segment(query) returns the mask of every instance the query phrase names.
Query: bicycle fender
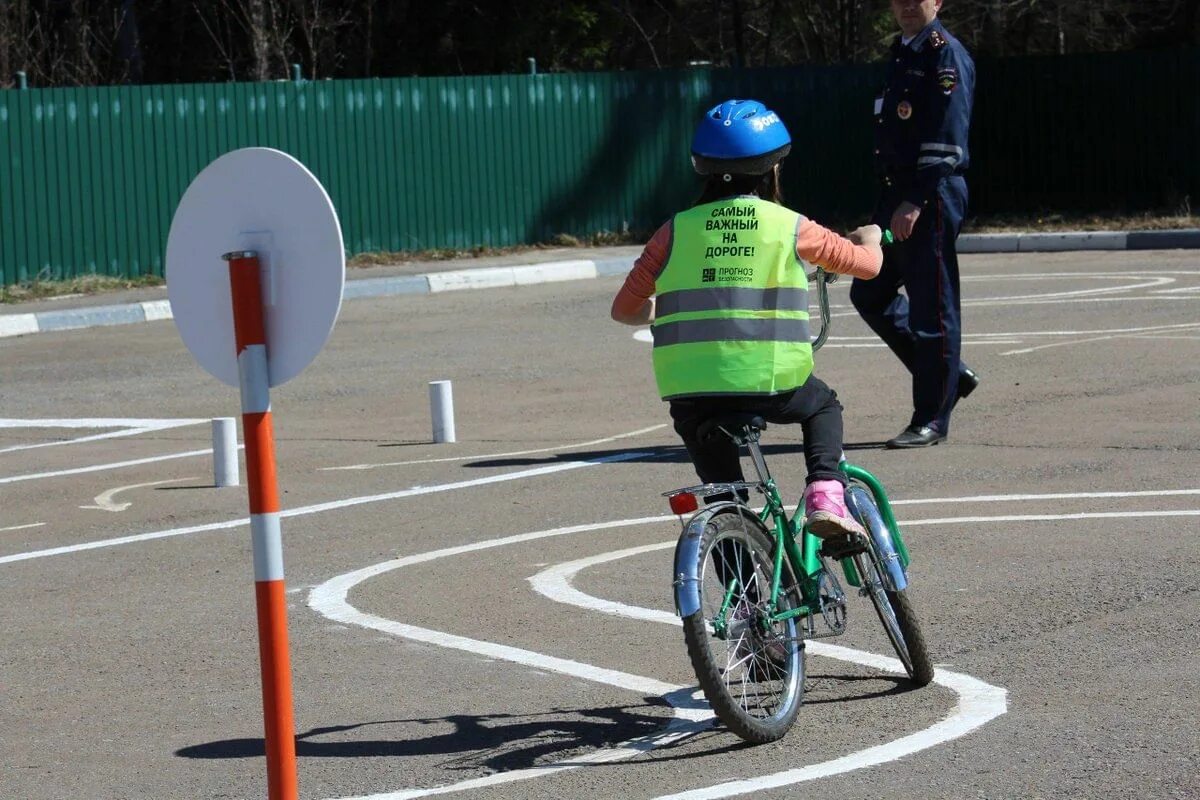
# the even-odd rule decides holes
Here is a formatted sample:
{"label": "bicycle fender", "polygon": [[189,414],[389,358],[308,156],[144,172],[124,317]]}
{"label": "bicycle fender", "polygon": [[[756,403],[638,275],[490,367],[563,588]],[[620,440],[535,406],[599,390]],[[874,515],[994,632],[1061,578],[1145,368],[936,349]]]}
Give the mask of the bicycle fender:
{"label": "bicycle fender", "polygon": [[886,590],[894,592],[903,591],[907,585],[907,578],[901,558],[894,545],[889,530],[869,492],[861,486],[853,485],[846,489],[845,498],[847,507],[852,514],[869,533],[873,546],[884,572],[882,576]]}
{"label": "bicycle fender", "polygon": [[730,501],[724,501],[708,506],[694,515],[685,525],[675,548],[673,585],[676,613],[682,618],[687,618],[701,609],[700,589],[700,545],[705,529],[714,516],[725,511],[739,508],[738,504]]}

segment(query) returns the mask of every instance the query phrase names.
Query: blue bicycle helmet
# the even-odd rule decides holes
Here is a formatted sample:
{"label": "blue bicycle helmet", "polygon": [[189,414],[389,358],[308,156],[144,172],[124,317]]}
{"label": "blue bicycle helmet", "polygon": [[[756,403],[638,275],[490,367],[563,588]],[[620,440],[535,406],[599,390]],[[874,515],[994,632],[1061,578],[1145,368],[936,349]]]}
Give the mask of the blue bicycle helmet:
{"label": "blue bicycle helmet", "polygon": [[731,99],[718,104],[705,113],[695,132],[692,145],[692,160],[696,171],[701,174],[761,175],[768,171],[791,150],[791,138],[782,120],[759,101]]}

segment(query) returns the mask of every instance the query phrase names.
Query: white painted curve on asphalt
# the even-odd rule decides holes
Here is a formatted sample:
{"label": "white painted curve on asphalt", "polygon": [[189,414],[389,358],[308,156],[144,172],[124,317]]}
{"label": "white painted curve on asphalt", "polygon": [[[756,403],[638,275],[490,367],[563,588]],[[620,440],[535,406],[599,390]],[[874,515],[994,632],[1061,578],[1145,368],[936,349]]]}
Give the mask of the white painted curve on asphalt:
{"label": "white painted curve on asphalt", "polygon": [[705,702],[694,699],[691,688],[672,685],[650,678],[598,667],[492,642],[477,640],[406,624],[361,612],[349,604],[346,596],[352,587],[366,580],[397,569],[442,558],[551,537],[659,522],[663,518],[652,517],[574,526],[512,536],[390,560],[336,577],[314,588],[309,596],[309,606],[329,619],[425,643],[454,649],[600,683],[652,696],[661,696],[673,709],[675,718],[661,731],[574,758],[539,767],[507,771],[453,784],[423,789],[411,789],[341,798],[339,800],[405,800],[527,780],[592,764],[608,763],[640,754],[710,727],[712,714]]}
{"label": "white painted curve on asphalt", "polygon": [[[668,744],[710,726],[711,710],[692,698],[692,690],[629,674],[503,645],[413,626],[359,611],[347,602],[348,591],[363,581],[403,567],[447,557],[551,537],[654,523],[675,518],[666,516],[572,526],[512,536],[395,559],[338,576],[311,590],[308,606],[330,619],[433,645],[448,647],[664,698],[675,709],[676,719],[659,733],[546,766],[504,772],[450,785],[341,798],[345,800],[405,800],[524,780],[596,763],[610,763]],[[1006,710],[1005,691],[962,674],[938,670],[934,681],[955,691],[959,698],[957,710],[938,724],[894,742],[805,768],[808,776],[768,785],[778,786],[890,761],[968,733]],[[544,571],[531,579],[536,590],[556,600],[634,618],[679,624],[675,616],[666,612],[632,607],[591,598],[570,587],[570,577],[587,566],[672,546],[672,541],[586,558]],[[813,654],[849,661],[890,672],[904,674],[899,660],[811,641],[808,646]],[[725,797],[753,789],[737,789],[704,796]],[[781,780],[782,772],[762,780]],[[701,791],[717,791],[718,786]]]}
{"label": "white painted curve on asphalt", "polygon": [[[789,785],[889,762],[965,735],[1007,711],[1006,690],[983,682],[969,675],[937,669],[933,682],[955,691],[959,699],[955,711],[935,725],[893,741],[821,763],[662,797],[683,800],[712,800]],[[571,582],[577,573],[588,567],[675,546],[673,540],[588,557],[546,569],[529,579],[535,591],[557,602],[625,617],[680,626],[682,621],[673,614],[659,610],[636,607],[588,595],[575,588]],[[904,676],[904,668],[899,660],[818,641],[808,641],[805,648],[809,654],[850,662]]]}

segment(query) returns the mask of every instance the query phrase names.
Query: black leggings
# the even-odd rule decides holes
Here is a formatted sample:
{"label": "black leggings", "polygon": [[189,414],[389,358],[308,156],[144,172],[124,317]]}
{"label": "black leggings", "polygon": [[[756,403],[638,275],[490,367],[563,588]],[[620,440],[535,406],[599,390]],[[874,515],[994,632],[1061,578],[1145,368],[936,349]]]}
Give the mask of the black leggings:
{"label": "black leggings", "polygon": [[843,448],[842,407],[835,392],[815,376],[810,376],[804,385],[792,391],[770,396],[709,396],[670,400],[670,412],[676,431],[683,440],[699,477],[702,482],[731,482],[744,480],[737,446],[727,436],[719,435],[702,442],[697,439],[697,428],[708,419],[721,413],[742,412],[758,414],[767,422],[777,424],[800,423],[802,430],[808,483],[818,480],[836,480],[844,484],[846,480],[838,468]]}

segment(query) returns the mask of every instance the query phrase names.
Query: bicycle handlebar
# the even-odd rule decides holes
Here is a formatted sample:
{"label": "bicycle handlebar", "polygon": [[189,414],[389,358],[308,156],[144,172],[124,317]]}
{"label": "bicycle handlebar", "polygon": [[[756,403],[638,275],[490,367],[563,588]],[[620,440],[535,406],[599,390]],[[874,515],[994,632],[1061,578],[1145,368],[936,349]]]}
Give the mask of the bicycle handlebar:
{"label": "bicycle handlebar", "polygon": [[[807,276],[809,281],[817,283],[822,325],[820,333],[812,343],[812,349],[814,353],[822,347],[828,336],[831,315],[829,307],[828,284],[836,282],[840,275],[829,273],[822,269],[818,268]],[[891,245],[896,241],[894,235],[890,229],[885,229],[882,234],[881,246]]]}

